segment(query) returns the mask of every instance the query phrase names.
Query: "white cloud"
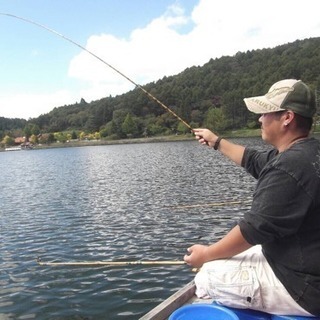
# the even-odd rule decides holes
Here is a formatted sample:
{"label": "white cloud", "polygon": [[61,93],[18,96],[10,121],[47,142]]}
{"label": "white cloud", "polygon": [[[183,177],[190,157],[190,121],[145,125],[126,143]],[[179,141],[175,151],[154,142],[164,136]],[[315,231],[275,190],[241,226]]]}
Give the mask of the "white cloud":
{"label": "white cloud", "polygon": [[1,108],[1,117],[14,118],[23,118],[25,119],[34,118],[49,112],[56,107],[75,103],[76,99],[70,92],[64,90],[51,93],[44,93],[40,94],[34,93],[12,94],[0,97],[0,106],[9,106],[11,107]]}
{"label": "white cloud", "polygon": [[[320,22],[318,16],[319,0],[306,0],[298,5],[290,0],[270,0],[266,1],[246,0],[226,0],[222,1],[208,0],[200,0],[190,16],[186,16],[182,6],[173,5],[161,16],[154,19],[145,27],[133,30],[127,39],[118,38],[110,34],[93,35],[87,40],[86,49],[94,53],[106,62],[116,68],[137,83],[142,85],[152,81],[156,81],[164,76],[174,75],[193,65],[202,65],[211,59],[225,55],[232,55],[239,51],[245,51],[254,49],[271,47],[301,39],[320,36]],[[83,50],[70,61],[68,76],[78,81],[81,88],[76,91],[50,93],[47,97],[43,94],[19,97],[13,96],[15,105],[26,105],[29,100],[32,107],[32,111],[20,110],[20,116],[34,117],[49,111],[54,107],[75,102],[83,98],[89,102],[100,98],[125,92],[134,87],[130,82]],[[5,102],[0,96],[0,105],[9,104],[9,96]]]}
{"label": "white cloud", "polygon": [[[317,7],[319,7],[317,0],[304,0],[304,7],[288,0],[269,0],[264,2],[253,0],[227,0],[223,1],[201,0],[194,9],[191,17],[185,16],[182,8],[175,6],[171,7],[165,14],[155,19],[143,28],[132,31],[129,39],[118,39],[111,35],[95,35],[89,38],[87,44],[87,49],[95,53],[116,68],[118,68],[137,83],[142,84],[157,80],[162,77],[176,74],[193,65],[201,65],[205,63],[211,58],[234,54],[239,51],[245,51],[254,49],[272,47],[300,39],[318,36],[320,32],[320,27]],[[104,93],[119,94],[132,87],[127,81],[110,69],[103,68],[100,61],[93,61],[86,52],[82,52],[71,61],[69,71],[69,76],[87,81],[92,84],[92,90],[98,82]],[[180,27],[189,23],[194,27],[188,34],[180,34],[178,31]],[[91,95],[88,87],[88,100],[103,97],[102,91],[97,90]]]}
{"label": "white cloud", "polygon": [[[181,50],[185,43],[184,36],[180,35],[175,29],[187,23],[187,17],[183,16],[181,8],[171,7],[169,12],[160,17],[153,20],[144,29],[136,29],[132,31],[129,39],[118,39],[111,35],[104,34],[91,36],[87,42],[86,49],[96,55],[128,77],[134,82],[140,84],[144,84],[158,79],[166,75],[171,75],[183,70],[188,64],[184,59],[185,53],[181,57]],[[133,88],[133,85],[119,74],[107,66],[103,67],[102,63],[84,51],[71,60],[69,71],[69,76],[95,84],[100,83],[104,93],[108,92],[113,95],[118,94]],[[88,97],[89,100],[94,97]]]}

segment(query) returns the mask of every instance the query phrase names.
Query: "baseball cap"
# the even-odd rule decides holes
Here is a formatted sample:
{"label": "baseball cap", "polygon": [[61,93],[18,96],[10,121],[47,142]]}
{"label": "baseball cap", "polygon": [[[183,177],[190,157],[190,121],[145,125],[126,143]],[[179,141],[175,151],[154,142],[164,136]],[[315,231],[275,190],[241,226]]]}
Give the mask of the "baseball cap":
{"label": "baseball cap", "polygon": [[315,96],[308,86],[300,80],[290,79],[286,79],[277,82],[271,86],[268,92],[263,96],[245,98],[244,101],[247,107],[251,112],[259,114],[275,112],[285,110],[290,110],[304,117],[312,118],[316,111]]}

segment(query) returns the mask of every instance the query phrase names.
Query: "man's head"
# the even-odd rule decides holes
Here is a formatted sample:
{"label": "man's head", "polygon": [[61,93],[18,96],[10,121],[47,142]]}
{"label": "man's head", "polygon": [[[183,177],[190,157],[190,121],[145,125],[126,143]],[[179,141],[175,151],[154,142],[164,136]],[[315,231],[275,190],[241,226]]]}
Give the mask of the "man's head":
{"label": "man's head", "polygon": [[316,111],[316,107],[315,96],[308,86],[300,80],[290,79],[286,79],[275,83],[264,96],[245,98],[244,101],[248,109],[253,112],[259,114],[263,114],[285,110],[290,110],[297,114],[307,118],[312,118]]}

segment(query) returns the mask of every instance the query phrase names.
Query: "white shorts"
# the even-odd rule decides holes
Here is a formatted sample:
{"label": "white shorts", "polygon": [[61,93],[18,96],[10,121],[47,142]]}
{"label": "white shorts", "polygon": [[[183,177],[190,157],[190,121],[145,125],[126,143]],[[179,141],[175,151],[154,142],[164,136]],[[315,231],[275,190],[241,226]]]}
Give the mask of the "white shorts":
{"label": "white shorts", "polygon": [[200,298],[212,298],[217,302],[229,307],[240,308],[247,308],[261,311],[273,314],[282,315],[313,316],[299,306],[290,295],[282,284],[275,275],[261,251],[261,246],[257,245],[246,251],[229,259],[216,260],[211,262],[205,263],[195,277],[196,291],[196,295]]}

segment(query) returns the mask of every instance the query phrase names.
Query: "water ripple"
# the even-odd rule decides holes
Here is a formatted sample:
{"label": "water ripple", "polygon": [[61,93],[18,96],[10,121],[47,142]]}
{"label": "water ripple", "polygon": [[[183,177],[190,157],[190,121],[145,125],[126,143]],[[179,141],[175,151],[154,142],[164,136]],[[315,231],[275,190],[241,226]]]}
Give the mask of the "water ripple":
{"label": "water ripple", "polygon": [[[43,261],[55,261],[59,262],[109,260],[113,261],[142,260],[181,260],[187,247],[195,243],[209,243],[223,236],[249,207],[245,204],[227,205],[228,201],[249,200],[253,190],[254,182],[242,169],[234,166],[220,155],[200,146],[195,142],[166,143],[39,150],[28,152],[0,153],[3,170],[0,180],[2,187],[2,204],[0,210],[0,319],[128,319],[137,319],[194,277],[188,266],[162,266],[98,267],[91,268],[77,267],[40,267],[35,260],[40,256]],[[225,206],[205,206],[209,203],[226,201]]]}

